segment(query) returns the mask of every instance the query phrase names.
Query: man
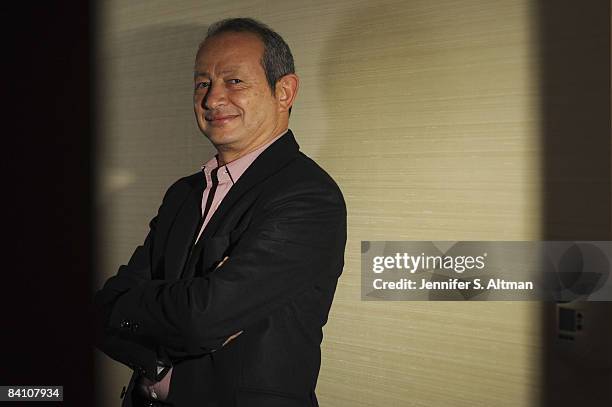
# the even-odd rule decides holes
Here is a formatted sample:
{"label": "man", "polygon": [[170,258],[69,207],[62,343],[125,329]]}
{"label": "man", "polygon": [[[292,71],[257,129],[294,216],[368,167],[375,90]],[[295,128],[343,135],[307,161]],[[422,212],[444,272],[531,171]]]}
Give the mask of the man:
{"label": "man", "polygon": [[300,81],[294,72],[292,53],[282,38],[268,27],[251,19],[228,19],[212,25],[198,51],[195,64],[194,109],[199,128],[216,147],[218,154],[204,165],[203,171],[179,180],[168,189],[143,245],[137,248],[129,262],[96,293],[95,303],[99,318],[98,347],[110,356],[134,369],[122,406],[171,405],[178,407],[209,406],[317,406],[315,387],[319,369],[322,334],[342,266],[346,236],[346,208],[338,187],[325,172],[301,152],[287,124]]}

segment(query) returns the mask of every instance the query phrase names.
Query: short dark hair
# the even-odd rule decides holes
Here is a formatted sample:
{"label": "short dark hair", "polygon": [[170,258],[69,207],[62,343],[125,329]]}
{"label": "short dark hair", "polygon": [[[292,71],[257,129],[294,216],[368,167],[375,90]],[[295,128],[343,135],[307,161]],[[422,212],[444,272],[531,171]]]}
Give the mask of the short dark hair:
{"label": "short dark hair", "polygon": [[261,64],[265,72],[266,78],[273,95],[275,92],[275,85],[280,78],[291,73],[295,73],[294,61],[289,46],[279,34],[266,25],[252,18],[229,18],[213,23],[209,28],[206,36],[200,47],[210,38],[223,33],[230,32],[245,32],[257,35],[263,43],[264,47],[264,51],[261,60]]}

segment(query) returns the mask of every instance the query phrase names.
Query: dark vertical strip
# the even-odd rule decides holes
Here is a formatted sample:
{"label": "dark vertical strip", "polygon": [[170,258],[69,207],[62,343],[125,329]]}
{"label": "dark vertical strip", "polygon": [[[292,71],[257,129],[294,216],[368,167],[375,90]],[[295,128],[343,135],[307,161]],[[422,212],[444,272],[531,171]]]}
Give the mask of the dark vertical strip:
{"label": "dark vertical strip", "polygon": [[[89,96],[88,103],[89,115],[88,134],[90,135],[88,148],[89,164],[89,221],[90,273],[88,282],[90,295],[94,295],[92,291],[100,288],[95,285],[99,275],[105,272],[98,267],[100,256],[100,234],[102,218],[95,202],[100,202],[100,195],[98,157],[98,148],[103,144],[98,135],[100,123],[98,114],[100,87],[103,86],[99,68],[96,62],[100,60],[98,46],[99,42],[98,33],[99,15],[95,12],[103,7],[100,1],[88,0],[88,43],[89,51],[86,55],[88,64],[88,86]],[[93,322],[90,326],[91,339],[89,351],[91,373],[88,378],[90,382],[88,395],[82,395],[83,399],[87,398],[89,405],[93,407],[100,406],[99,393],[95,390],[107,380],[104,376],[104,372],[96,363],[94,341],[95,343]],[[118,393],[116,397],[118,407],[125,394],[125,385]],[[93,315],[92,301],[89,297],[87,303]]]}
{"label": "dark vertical strip", "polygon": [[[1,161],[2,216],[0,231],[2,238],[0,311],[2,326],[0,381],[3,385],[64,385],[64,406],[93,406],[93,357],[90,337],[91,327],[89,310],[92,272],[92,207],[91,190],[92,182],[90,101],[89,80],[90,11],[88,2],[29,2],[19,1],[0,4],[2,39],[2,157]],[[19,402],[24,406],[41,404],[36,402]]]}
{"label": "dark vertical strip", "polygon": [[[542,217],[543,240],[611,240],[611,192],[610,63],[610,0],[595,0],[580,2],[569,0],[538,0],[536,16],[541,53],[540,85],[542,121],[542,170],[543,174]],[[573,342],[560,343],[557,320],[558,304],[545,303],[542,309],[543,345],[541,405],[547,407],[587,405],[593,407],[612,405],[612,369],[606,367],[605,354],[612,351],[612,342],[597,345],[610,333],[604,321],[612,321],[612,307],[606,303],[571,304],[570,307],[584,307],[584,317],[592,322]],[[585,351],[590,348],[600,353],[594,358]]]}

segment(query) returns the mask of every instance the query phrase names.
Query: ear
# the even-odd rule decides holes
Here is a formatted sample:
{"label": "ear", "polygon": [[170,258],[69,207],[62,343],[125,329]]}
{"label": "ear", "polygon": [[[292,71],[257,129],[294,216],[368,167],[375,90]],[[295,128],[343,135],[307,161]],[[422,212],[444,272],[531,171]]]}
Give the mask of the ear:
{"label": "ear", "polygon": [[279,79],[276,84],[275,89],[275,95],[279,105],[279,110],[282,112],[289,111],[289,110],[293,104],[297,94],[299,86],[299,79],[297,75],[293,74],[287,74]]}

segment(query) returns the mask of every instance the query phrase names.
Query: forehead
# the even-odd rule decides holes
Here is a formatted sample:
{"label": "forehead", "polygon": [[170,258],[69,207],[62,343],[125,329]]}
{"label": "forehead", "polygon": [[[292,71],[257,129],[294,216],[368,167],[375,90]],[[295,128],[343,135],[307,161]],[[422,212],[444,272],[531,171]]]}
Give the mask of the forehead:
{"label": "forehead", "polygon": [[217,35],[206,40],[199,50],[196,56],[196,70],[200,72],[208,72],[226,66],[239,66],[260,65],[260,61],[263,54],[264,46],[260,38],[256,35],[251,33],[237,32],[228,32]]}

